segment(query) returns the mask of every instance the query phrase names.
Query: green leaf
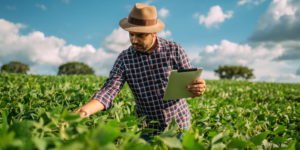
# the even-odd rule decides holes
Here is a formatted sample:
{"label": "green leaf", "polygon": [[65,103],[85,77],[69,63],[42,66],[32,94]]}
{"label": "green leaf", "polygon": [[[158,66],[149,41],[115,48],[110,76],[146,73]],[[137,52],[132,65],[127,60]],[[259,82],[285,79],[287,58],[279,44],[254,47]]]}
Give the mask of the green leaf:
{"label": "green leaf", "polygon": [[214,150],[222,150],[226,148],[226,145],[224,143],[220,142],[221,143],[212,144],[211,149]]}
{"label": "green leaf", "polygon": [[64,120],[69,121],[73,121],[78,119],[81,117],[77,114],[73,113],[68,113],[64,115]]}
{"label": "green leaf", "polygon": [[286,129],[286,127],[281,125],[278,125],[274,130],[274,134],[279,134],[285,131]]}
{"label": "green leaf", "polygon": [[86,146],[81,143],[77,142],[74,142],[69,144],[64,145],[59,149],[64,150],[78,150],[87,149],[89,148],[85,147]]}
{"label": "green leaf", "polygon": [[77,128],[76,129],[79,134],[81,134],[85,132],[89,131],[87,127],[85,126],[79,125],[75,127]]}
{"label": "green leaf", "polygon": [[96,141],[101,145],[105,145],[109,143],[114,141],[120,134],[120,132],[118,128],[106,125],[101,125],[94,131],[93,132],[93,137],[94,141]]}
{"label": "green leaf", "polygon": [[13,143],[15,142],[15,137],[14,139],[15,135],[14,132],[10,132],[6,134],[0,136],[0,149],[4,149],[9,146]]}
{"label": "green leaf", "polygon": [[228,148],[232,148],[243,149],[247,148],[247,142],[244,141],[240,139],[235,138],[233,139],[232,139],[230,143],[226,146],[228,146]]}
{"label": "green leaf", "polygon": [[41,150],[45,150],[47,145],[46,141],[42,139],[35,137],[32,139],[34,143],[37,148],[37,149]]}
{"label": "green leaf", "polygon": [[[135,150],[151,150],[151,146],[149,144],[142,140],[138,138],[139,139],[130,139],[130,141],[125,143],[123,148],[121,149],[128,150],[126,149]],[[126,140],[126,137],[125,138]]]}
{"label": "green leaf", "polygon": [[209,131],[208,133],[208,137],[212,138],[216,136],[218,134],[217,131],[211,130],[213,131]]}
{"label": "green leaf", "polygon": [[7,120],[7,111],[3,110],[1,110],[2,119],[1,128],[0,127],[1,131],[0,129],[1,133],[6,133],[9,127]]}
{"label": "green leaf", "polygon": [[205,148],[204,146],[199,143],[196,142],[193,136],[190,132],[185,132],[183,138],[182,144],[184,148],[184,149],[189,150],[204,150]]}
{"label": "green leaf", "polygon": [[272,141],[277,144],[279,144],[284,143],[287,139],[288,138],[276,136]]}
{"label": "green leaf", "polygon": [[222,133],[220,133],[213,137],[212,142],[212,143],[216,143],[220,141],[224,136],[224,135],[223,131]]}
{"label": "green leaf", "polygon": [[[289,142],[288,146],[288,150],[293,150],[297,149],[297,142],[296,141],[293,141]],[[300,148],[300,147],[299,146],[299,148]]]}
{"label": "green leaf", "polygon": [[268,136],[268,132],[265,132],[261,133],[251,138],[250,141],[254,143],[256,145],[261,145],[263,140]]}
{"label": "green leaf", "polygon": [[160,137],[160,140],[164,142],[163,143],[167,145],[167,146],[171,148],[175,148],[182,149],[182,145],[179,140],[178,138],[174,137]]}

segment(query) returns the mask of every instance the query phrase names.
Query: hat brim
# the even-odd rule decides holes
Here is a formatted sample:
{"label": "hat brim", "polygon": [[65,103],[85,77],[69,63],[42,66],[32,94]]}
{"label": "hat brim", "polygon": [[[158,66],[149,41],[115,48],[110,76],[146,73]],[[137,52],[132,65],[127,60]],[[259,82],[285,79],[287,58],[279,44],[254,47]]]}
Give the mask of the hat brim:
{"label": "hat brim", "polygon": [[164,24],[162,21],[158,20],[157,19],[157,23],[155,25],[147,26],[140,26],[132,24],[131,25],[128,21],[128,18],[124,18],[119,22],[120,28],[121,26],[124,30],[133,32],[146,33],[155,33],[159,32],[163,30],[165,25]]}

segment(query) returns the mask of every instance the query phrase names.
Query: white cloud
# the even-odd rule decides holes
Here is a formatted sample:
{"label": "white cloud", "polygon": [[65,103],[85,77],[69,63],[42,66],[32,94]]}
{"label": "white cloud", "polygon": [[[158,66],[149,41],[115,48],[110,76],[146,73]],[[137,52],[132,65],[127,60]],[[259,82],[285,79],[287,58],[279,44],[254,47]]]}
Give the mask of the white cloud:
{"label": "white cloud", "polygon": [[[275,60],[281,61],[300,60],[300,50],[299,52],[300,46],[300,41],[294,40],[296,41],[285,41],[277,42],[277,45],[279,42],[281,46],[285,48],[285,52],[277,58]],[[272,42],[271,42],[269,43],[274,43]]]}
{"label": "white cloud", "polygon": [[25,26],[24,25],[18,24],[14,24],[5,20],[1,19],[0,22],[0,51],[1,51],[0,55],[2,61],[9,59],[14,59],[27,57],[28,58],[30,57],[30,59],[26,59],[26,63],[34,63],[42,61],[38,63],[58,63],[61,61],[54,55],[47,55],[51,49],[52,53],[57,53],[57,48],[64,44],[64,41],[60,39],[54,37],[50,37],[46,38],[43,33],[37,31],[31,33],[26,36],[21,36],[18,31]]}
{"label": "white cloud", "polygon": [[36,4],[36,7],[44,11],[48,10],[47,9],[46,5],[42,4]]}
{"label": "white cloud", "polygon": [[163,38],[168,39],[172,36],[172,32],[169,30],[164,30],[160,32],[159,31],[158,36]]}
{"label": "white cloud", "polygon": [[273,0],[268,10],[267,14],[272,20],[273,18],[274,22],[278,22],[280,18],[286,16],[295,17],[295,12],[300,8],[292,4],[293,1],[291,0]]}
{"label": "white cloud", "polygon": [[248,65],[253,63],[258,59],[267,59],[271,60],[277,57],[282,53],[282,49],[278,49],[275,51],[269,52],[268,49],[264,48],[264,46],[258,46],[254,49],[248,44],[239,44],[226,40],[222,40],[219,45],[209,45],[203,48],[200,53],[198,58],[193,60],[195,63],[199,62],[203,62],[207,63],[207,67],[211,70],[215,69],[221,64],[219,63],[231,65],[235,64],[244,65]]}
{"label": "white cloud", "polygon": [[104,43],[103,44],[104,48],[109,50],[110,51],[118,53],[125,49],[127,49],[130,45],[131,44],[129,39],[129,35],[128,31],[126,31],[119,27],[118,29],[113,30],[113,32],[108,36],[104,39]]}
{"label": "white cloud", "polygon": [[[56,74],[58,66],[64,63],[71,61],[78,61],[83,62],[93,67],[97,74],[107,75],[112,66],[114,61],[119,53],[114,53],[108,52],[101,48],[96,49],[91,45],[88,44],[84,46],[68,45],[66,43],[63,39],[53,36],[45,36],[43,32],[37,31],[32,32],[27,35],[22,35],[18,32],[26,26],[19,24],[15,24],[0,18],[0,64],[4,64],[15,60],[20,61],[29,65],[31,69],[29,73],[38,74]],[[117,41],[118,39],[114,39]]]}
{"label": "white cloud", "polygon": [[[253,50],[253,53],[265,53],[264,57],[259,58],[255,57],[251,57],[254,55],[249,54],[249,58],[255,60],[251,65],[255,69],[255,73],[259,79],[256,80],[279,82],[277,81],[288,82],[300,82],[300,77],[297,73],[299,68],[300,62],[300,19],[299,20],[300,12],[300,1],[296,0],[272,0],[266,12],[262,16],[259,21],[256,29],[250,38],[248,42],[251,43],[251,50]],[[256,1],[244,0],[239,1],[241,5],[255,2]],[[262,51],[263,48],[266,51]]]}
{"label": "white cloud", "polygon": [[295,40],[300,40],[300,1],[292,0],[273,0],[265,14],[263,15],[259,21],[258,25],[255,32],[253,34],[250,39],[252,41],[274,41]]}
{"label": "white cloud", "polygon": [[296,75],[300,76],[300,67],[299,67],[296,72]]}
{"label": "white cloud", "polygon": [[164,18],[168,17],[169,15],[169,10],[165,8],[161,8],[158,12],[159,17]]}
{"label": "white cloud", "polygon": [[258,25],[255,31],[250,38],[250,41],[259,43],[263,42],[266,43],[275,43],[282,46],[285,50],[283,54],[279,56],[274,60],[279,61],[293,61],[300,60],[300,29],[300,1],[294,0],[273,0],[270,4],[266,12],[259,21]]}
{"label": "white cloud", "polygon": [[251,4],[258,5],[265,1],[266,0],[239,0],[238,3],[238,5],[242,6],[243,5]]}
{"label": "white cloud", "polygon": [[206,46],[202,48],[195,48],[194,51],[198,51],[200,53],[196,55],[189,54],[192,61],[193,65],[204,68],[208,72],[205,77],[212,79],[216,78],[213,72],[213,70],[217,69],[219,65],[242,65],[247,66],[254,69],[254,73],[257,81],[285,82],[300,82],[300,76],[296,75],[297,66],[293,65],[298,61],[289,61],[291,62],[283,61],[276,61],[275,59],[283,54],[287,50],[284,45],[276,43],[264,43],[240,44],[236,43],[226,40],[222,40],[219,44],[211,45]]}
{"label": "white cloud", "polygon": [[11,35],[18,34],[18,31],[21,29],[26,27],[25,25],[21,24],[18,23],[14,24],[3,19],[0,19],[0,25],[1,23],[0,29],[0,33],[5,35],[1,36],[1,38],[2,38],[11,34]]}
{"label": "white cloud", "polygon": [[257,63],[252,66],[255,68],[254,74],[258,77],[257,78],[256,80],[260,81],[277,82],[294,82],[292,83],[300,82],[300,76],[297,76],[295,73],[295,66],[290,63],[284,62],[279,62],[263,60],[258,60]]}
{"label": "white cloud", "polygon": [[208,16],[202,15],[198,15],[197,12],[194,16],[196,15],[197,16],[199,20],[199,24],[202,24],[208,28],[214,27],[218,27],[219,24],[223,23],[226,19],[230,19],[233,15],[233,11],[228,11],[224,13],[221,7],[217,5],[212,7],[211,7],[207,15]]}

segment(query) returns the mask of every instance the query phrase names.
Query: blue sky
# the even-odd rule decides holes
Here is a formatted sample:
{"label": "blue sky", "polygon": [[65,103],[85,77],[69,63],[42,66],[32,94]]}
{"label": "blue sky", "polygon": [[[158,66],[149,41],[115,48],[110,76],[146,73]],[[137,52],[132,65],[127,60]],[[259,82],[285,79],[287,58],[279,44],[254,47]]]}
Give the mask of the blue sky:
{"label": "blue sky", "polygon": [[56,74],[58,65],[70,61],[82,61],[92,66],[98,75],[107,75],[118,53],[129,46],[128,36],[126,32],[119,28],[118,24],[119,20],[127,16],[133,5],[137,2],[147,3],[156,6],[160,19],[166,24],[166,28],[158,35],[164,38],[175,41],[184,47],[194,66],[202,67],[206,70],[202,77],[209,79],[217,79],[213,72],[219,65],[245,65],[254,69],[257,81],[286,82],[300,82],[300,46],[299,42],[300,24],[300,2],[296,0],[192,0],[185,1],[179,0],[126,1],[122,0],[107,1],[91,0],[87,1],[79,0],[28,0],[24,1],[10,0],[0,0],[0,66],[16,59],[30,65],[32,74]]}
{"label": "blue sky", "polygon": [[[113,29],[118,28],[118,24],[119,20],[127,15],[132,5],[139,1],[107,1],[91,0],[88,2],[80,0],[69,0],[68,2],[59,0],[47,1],[28,0],[24,1],[10,0],[1,0],[1,17],[10,21],[26,24],[29,27],[21,32],[25,34],[36,30],[44,32],[48,36],[53,35],[65,39],[68,43],[82,46],[89,43],[96,47],[101,45],[100,41],[106,37]],[[264,11],[268,5],[268,2],[264,2],[257,6],[248,6],[238,7],[238,2],[233,0],[225,2],[212,0],[192,1],[185,1],[179,0],[171,1],[164,0],[160,1],[151,1],[151,4],[157,6],[157,10],[164,8],[168,9],[170,16],[161,19],[166,23],[166,28],[172,31],[173,39],[183,44],[195,44],[199,45],[212,44],[217,42],[224,38],[240,42],[244,42],[253,31],[259,17]],[[210,7],[216,5],[220,5],[225,11],[232,10],[236,11],[231,21],[225,22],[217,28],[209,30],[198,24],[198,20],[194,18],[193,14],[198,13],[205,14],[209,11]],[[234,27],[237,22],[240,27]]]}

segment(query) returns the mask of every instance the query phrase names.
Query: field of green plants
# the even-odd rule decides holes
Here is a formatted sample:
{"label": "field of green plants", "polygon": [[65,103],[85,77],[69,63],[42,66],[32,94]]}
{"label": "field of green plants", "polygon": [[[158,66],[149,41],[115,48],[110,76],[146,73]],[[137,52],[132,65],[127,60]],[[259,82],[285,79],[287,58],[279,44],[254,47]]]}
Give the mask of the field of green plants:
{"label": "field of green plants", "polygon": [[155,137],[153,143],[150,144],[139,138],[140,131],[137,125],[138,120],[134,114],[134,99],[129,88],[125,86],[114,101],[113,107],[107,111],[101,112],[88,118],[82,119],[72,111],[87,102],[94,92],[100,88],[105,81],[105,77],[89,76],[48,76],[5,74],[0,74],[0,149],[68,149],[72,150],[81,149],[128,149],[132,150],[163,149],[233,149],[300,149],[300,84],[263,83],[239,81],[207,81],[207,90],[204,96],[187,100],[193,116],[191,129],[185,132],[182,141],[176,138],[176,125],[172,124],[164,133]]}

